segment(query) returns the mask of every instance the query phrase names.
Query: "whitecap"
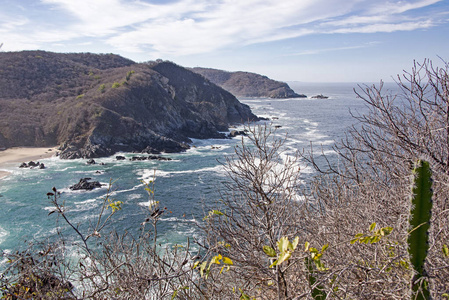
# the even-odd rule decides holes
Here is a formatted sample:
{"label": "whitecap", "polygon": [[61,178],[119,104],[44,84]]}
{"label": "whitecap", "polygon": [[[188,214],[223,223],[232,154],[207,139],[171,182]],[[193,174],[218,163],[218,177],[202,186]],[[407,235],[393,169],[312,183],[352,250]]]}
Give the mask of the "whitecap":
{"label": "whitecap", "polygon": [[127,196],[127,199],[130,200],[141,199],[142,197],[142,195],[140,194],[131,194]]}
{"label": "whitecap", "polygon": [[189,219],[177,217],[167,217],[165,218],[161,218],[160,221],[170,222],[183,223],[198,223],[198,222],[195,218]]}
{"label": "whitecap", "polygon": [[1,227],[0,228],[0,244],[3,243],[6,238],[9,234],[10,233]]}
{"label": "whitecap", "polygon": [[143,207],[145,208],[149,208],[149,207],[154,205],[158,202],[153,200],[152,200],[148,200],[150,201],[142,202],[137,203],[138,205]]}
{"label": "whitecap", "polygon": [[99,199],[97,198],[93,198],[95,199],[89,199],[84,201],[76,202],[76,205],[88,204],[89,203],[95,202]]}

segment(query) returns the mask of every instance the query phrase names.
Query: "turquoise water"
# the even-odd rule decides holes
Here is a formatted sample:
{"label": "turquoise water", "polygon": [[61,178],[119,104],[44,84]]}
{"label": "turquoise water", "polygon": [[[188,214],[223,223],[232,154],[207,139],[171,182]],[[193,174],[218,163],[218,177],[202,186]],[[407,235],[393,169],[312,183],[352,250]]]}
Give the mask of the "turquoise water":
{"label": "turquoise water", "polygon": [[[137,232],[140,223],[144,221],[148,210],[149,198],[140,180],[150,181],[155,174],[155,200],[160,201],[161,207],[167,207],[167,212],[162,216],[159,230],[163,243],[184,243],[188,236],[192,237],[198,234],[196,224],[202,220],[205,208],[213,206],[220,197],[219,191],[227,177],[219,160],[224,161],[224,157],[233,153],[233,148],[242,138],[238,137],[233,139],[223,140],[193,140],[192,148],[184,153],[162,155],[173,159],[169,161],[117,161],[114,156],[96,159],[96,165],[87,165],[85,159],[61,160],[55,157],[41,160],[48,168],[41,170],[19,169],[17,163],[9,165],[1,169],[12,172],[12,175],[0,181],[0,249],[10,251],[24,245],[24,240],[31,241],[54,237],[56,233],[56,214],[48,215],[52,208],[51,204],[46,195],[55,186],[61,193],[61,200],[65,201],[69,217],[84,230],[94,222],[107,192],[107,185],[112,179],[112,199],[124,201],[123,208],[114,218],[107,230],[111,230]],[[244,103],[248,104],[257,115],[271,118],[274,126],[281,126],[276,132],[280,137],[288,133],[287,152],[291,154],[298,150],[309,149],[312,142],[318,154],[322,151],[328,155],[333,156],[332,145],[344,136],[344,130],[355,122],[350,115],[349,110],[362,113],[366,110],[364,103],[355,97],[353,89],[357,84],[319,84],[289,83],[296,92],[312,96],[318,94],[328,95],[330,99],[240,99]],[[72,191],[68,188],[84,177],[90,177],[105,184],[105,187],[91,191]],[[302,176],[307,177],[313,173],[312,169],[304,165],[302,169]],[[128,158],[137,154],[121,153]]]}

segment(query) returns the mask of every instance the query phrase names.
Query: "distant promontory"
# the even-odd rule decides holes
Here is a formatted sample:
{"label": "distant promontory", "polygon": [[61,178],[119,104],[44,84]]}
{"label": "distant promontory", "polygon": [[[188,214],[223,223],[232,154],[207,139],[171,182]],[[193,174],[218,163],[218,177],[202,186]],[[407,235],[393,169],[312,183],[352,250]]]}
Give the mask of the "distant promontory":
{"label": "distant promontory", "polygon": [[216,69],[195,67],[190,69],[194,72],[200,74],[215,84],[221,87],[237,97],[258,97],[281,98],[303,98],[307,97],[306,95],[298,94],[293,91],[288,85],[287,83],[282,82],[271,79],[265,76],[254,73],[237,71],[239,72],[230,72]]}
{"label": "distant promontory", "polygon": [[137,63],[117,55],[80,53],[64,54],[41,51],[25,51],[21,52],[0,52],[0,148],[7,148],[17,146],[28,146],[43,147],[60,145],[60,157],[65,158],[91,158],[111,155],[118,151],[158,153],[162,151],[169,152],[178,152],[187,149],[191,138],[216,138],[225,137],[220,131],[226,131],[230,124],[258,120],[247,105],[240,103],[233,95],[193,72],[171,62],[163,61],[144,63]]}

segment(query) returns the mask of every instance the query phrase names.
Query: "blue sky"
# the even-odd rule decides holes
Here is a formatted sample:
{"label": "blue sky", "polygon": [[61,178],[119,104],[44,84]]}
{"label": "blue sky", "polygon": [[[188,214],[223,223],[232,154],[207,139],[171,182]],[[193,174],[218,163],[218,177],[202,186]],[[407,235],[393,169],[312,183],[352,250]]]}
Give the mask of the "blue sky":
{"label": "blue sky", "polygon": [[187,67],[201,66],[234,71],[241,70],[259,73],[282,81],[337,82],[367,82],[390,81],[397,74],[410,69],[415,58],[418,62],[428,57],[438,64],[442,59],[449,60],[449,4],[447,0],[273,0],[102,0],[1,0],[0,23],[0,43],[4,43],[1,51],[40,50],[67,52],[115,53],[139,62],[159,59],[170,60]]}

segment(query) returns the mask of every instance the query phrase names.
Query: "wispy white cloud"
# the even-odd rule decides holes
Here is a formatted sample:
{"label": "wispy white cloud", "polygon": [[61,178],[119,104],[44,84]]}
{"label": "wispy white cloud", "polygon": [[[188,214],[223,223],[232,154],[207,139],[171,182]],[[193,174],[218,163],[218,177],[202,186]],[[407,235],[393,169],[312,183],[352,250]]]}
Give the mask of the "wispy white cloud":
{"label": "wispy white cloud", "polygon": [[220,0],[216,1],[202,0],[181,0],[164,4],[154,4],[140,0],[133,1],[117,0],[41,0],[41,9],[46,9],[52,15],[64,16],[67,21],[52,25],[52,18],[37,18],[35,13],[33,17],[18,7],[16,11],[17,15],[0,21],[0,32],[6,48],[13,50],[23,49],[67,42],[76,39],[93,38],[119,52],[142,52],[173,56],[204,53],[227,47],[288,39],[312,34],[393,32],[423,29],[435,26],[441,21],[433,14],[424,10],[442,0],[412,0],[406,1],[380,0],[376,1],[362,0],[339,1],[335,0]]}
{"label": "wispy white cloud", "polygon": [[360,45],[355,45],[342,47],[326,48],[321,48],[306,50],[299,52],[294,53],[289,55],[290,56],[311,55],[314,55],[323,53],[339,51],[350,50],[366,48],[377,45],[380,43],[376,41],[371,42]]}
{"label": "wispy white cloud", "polygon": [[419,29],[425,29],[434,26],[434,23],[430,20],[424,20],[426,21],[413,22],[391,23],[369,24],[364,25],[353,28],[342,28],[331,31],[333,33],[372,33],[385,32],[389,33],[397,31],[411,31]]}

